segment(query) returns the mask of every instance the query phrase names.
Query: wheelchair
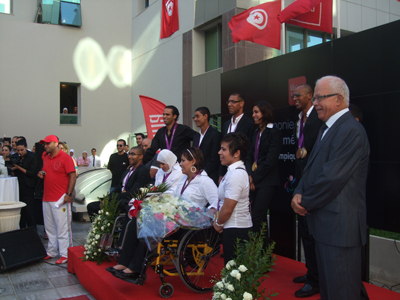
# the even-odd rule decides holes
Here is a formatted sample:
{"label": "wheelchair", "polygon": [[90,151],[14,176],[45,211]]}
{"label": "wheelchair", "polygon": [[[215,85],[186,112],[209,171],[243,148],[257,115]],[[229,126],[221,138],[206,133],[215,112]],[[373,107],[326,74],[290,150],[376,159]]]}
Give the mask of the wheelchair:
{"label": "wheelchair", "polygon": [[[175,277],[179,276],[184,284],[190,289],[199,293],[205,293],[213,291],[214,282],[219,276],[224,264],[223,259],[220,258],[221,242],[221,235],[212,228],[197,230],[191,230],[179,229],[180,234],[173,234],[166,237],[160,242],[154,250],[148,252],[143,262],[141,275],[135,284],[143,285],[147,278],[146,272],[149,266],[155,273],[159,274],[161,285],[159,289],[160,296],[164,298],[168,298],[172,296],[174,289],[172,285],[166,282],[165,275]],[[112,234],[118,233],[120,226],[122,215],[116,219]],[[110,248],[108,252],[109,256],[119,256],[120,249]],[[127,229],[121,243],[123,245]]]}

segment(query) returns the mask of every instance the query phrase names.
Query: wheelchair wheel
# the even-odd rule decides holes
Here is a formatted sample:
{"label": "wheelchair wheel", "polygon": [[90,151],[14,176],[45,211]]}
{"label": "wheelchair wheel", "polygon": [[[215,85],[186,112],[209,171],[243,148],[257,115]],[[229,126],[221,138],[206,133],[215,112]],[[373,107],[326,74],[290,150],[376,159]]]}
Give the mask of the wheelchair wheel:
{"label": "wheelchair wheel", "polygon": [[187,232],[178,245],[179,265],[178,272],[185,285],[194,291],[203,293],[212,291],[216,279],[220,277],[220,272],[224,266],[224,262],[220,255],[221,236],[212,228],[207,229]]}
{"label": "wheelchair wheel", "polygon": [[174,291],[173,286],[170,284],[168,283],[164,286],[165,285],[161,285],[159,289],[159,293],[162,298],[167,298],[171,297]]}

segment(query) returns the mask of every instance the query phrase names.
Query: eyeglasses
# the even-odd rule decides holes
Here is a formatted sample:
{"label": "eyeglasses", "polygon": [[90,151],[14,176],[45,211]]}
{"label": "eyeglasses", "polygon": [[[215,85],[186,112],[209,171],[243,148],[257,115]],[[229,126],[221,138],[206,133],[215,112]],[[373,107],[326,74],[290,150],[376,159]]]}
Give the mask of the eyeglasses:
{"label": "eyeglasses", "polygon": [[231,104],[235,104],[241,102],[240,100],[234,101],[236,100],[229,100],[225,103],[228,105]]}
{"label": "eyeglasses", "polygon": [[123,147],[125,145],[120,144],[117,144],[117,147]]}
{"label": "eyeglasses", "polygon": [[291,95],[291,97],[292,99],[297,98],[298,98],[302,95],[305,95],[310,93],[295,93]]}
{"label": "eyeglasses", "polygon": [[336,93],[332,94],[324,95],[314,96],[312,99],[312,101],[313,103],[317,101],[319,102],[326,98],[334,96],[339,95],[339,93]]}

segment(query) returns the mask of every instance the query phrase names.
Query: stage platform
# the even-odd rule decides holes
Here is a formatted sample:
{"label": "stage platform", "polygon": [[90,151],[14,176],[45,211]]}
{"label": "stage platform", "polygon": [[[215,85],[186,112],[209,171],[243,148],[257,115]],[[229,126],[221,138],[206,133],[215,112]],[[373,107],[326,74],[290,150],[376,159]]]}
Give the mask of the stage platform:
{"label": "stage platform", "polygon": [[[105,262],[98,266],[95,262],[82,261],[84,246],[69,248],[68,259],[68,271],[76,274],[80,282],[97,300],[116,299],[122,300],[129,299],[162,299],[158,292],[161,282],[158,275],[149,268],[147,274],[148,278],[143,286],[138,286],[116,278],[111,274],[105,270],[107,267],[115,265],[115,261],[109,262]],[[306,274],[306,269],[304,264],[281,256],[277,256],[276,265],[272,267],[275,270],[269,273],[270,277],[266,279],[261,287],[267,290],[272,289],[280,295],[271,298],[277,300],[289,300],[300,299],[293,296],[294,292],[303,286],[292,282],[292,278]],[[194,292],[185,286],[179,277],[170,277],[166,276],[166,281],[174,286],[174,293],[170,299],[189,299],[193,300],[202,299],[212,299],[212,293],[201,294]],[[364,283],[369,294],[370,300],[400,300],[400,294],[366,283]],[[320,299],[320,295],[318,294],[306,299],[315,300]]]}

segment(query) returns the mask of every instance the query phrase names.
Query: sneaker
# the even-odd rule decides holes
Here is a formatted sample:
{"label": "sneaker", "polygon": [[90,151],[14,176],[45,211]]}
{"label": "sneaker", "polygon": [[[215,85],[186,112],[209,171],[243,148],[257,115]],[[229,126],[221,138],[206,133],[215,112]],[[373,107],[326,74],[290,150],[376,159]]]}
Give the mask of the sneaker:
{"label": "sneaker", "polygon": [[44,258],[43,259],[43,260],[47,260],[52,258],[54,258],[48,255]]}
{"label": "sneaker", "polygon": [[63,257],[62,257],[59,259],[54,263],[59,264],[67,263],[68,259],[69,258]]}

